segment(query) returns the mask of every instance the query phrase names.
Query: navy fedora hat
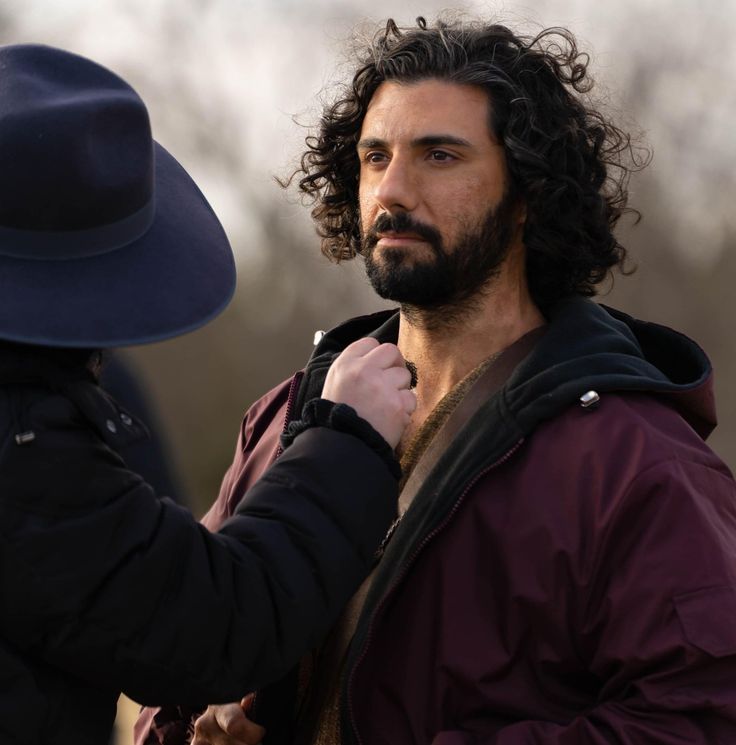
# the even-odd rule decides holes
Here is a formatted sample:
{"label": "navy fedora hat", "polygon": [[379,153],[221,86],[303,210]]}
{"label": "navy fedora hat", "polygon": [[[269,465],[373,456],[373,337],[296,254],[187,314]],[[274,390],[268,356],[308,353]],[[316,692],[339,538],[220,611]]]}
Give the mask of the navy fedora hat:
{"label": "navy fedora hat", "polygon": [[235,266],[229,243],[217,217],[189,175],[165,149],[153,140],[147,110],[137,93],[114,73],[83,57],[47,46],[27,44],[0,47],[0,339],[53,346],[102,348],[156,341],[193,330],[216,316],[230,301],[235,288]]}

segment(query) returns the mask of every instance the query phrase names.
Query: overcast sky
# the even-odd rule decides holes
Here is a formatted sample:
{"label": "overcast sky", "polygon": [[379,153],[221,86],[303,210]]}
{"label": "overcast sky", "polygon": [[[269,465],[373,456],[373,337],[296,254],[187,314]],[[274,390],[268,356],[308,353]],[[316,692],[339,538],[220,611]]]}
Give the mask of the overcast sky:
{"label": "overcast sky", "polygon": [[[41,41],[77,51],[106,64],[131,82],[149,105],[156,137],[176,155],[195,176],[225,224],[241,257],[255,244],[238,238],[252,228],[253,193],[283,199],[271,176],[285,173],[298,154],[304,132],[291,120],[295,115],[305,123],[314,121],[318,107],[317,94],[337,78],[345,40],[360,21],[377,21],[393,14],[405,24],[420,14],[432,17],[448,4],[437,2],[371,0],[370,4],[346,0],[79,0],[0,0],[0,34],[4,42]],[[578,35],[582,46],[592,52],[594,74],[609,88],[611,105],[629,116],[634,93],[644,102],[635,115],[656,155],[646,178],[656,179],[662,200],[673,207],[677,244],[695,261],[710,261],[723,246],[725,232],[736,230],[736,218],[732,208],[736,152],[733,120],[736,115],[736,11],[736,0],[618,0],[614,3],[588,0],[508,0],[502,3],[464,2],[452,7],[533,31],[547,25],[566,25]],[[283,202],[284,213],[301,220],[302,208]],[[213,152],[211,137],[228,156]]]}

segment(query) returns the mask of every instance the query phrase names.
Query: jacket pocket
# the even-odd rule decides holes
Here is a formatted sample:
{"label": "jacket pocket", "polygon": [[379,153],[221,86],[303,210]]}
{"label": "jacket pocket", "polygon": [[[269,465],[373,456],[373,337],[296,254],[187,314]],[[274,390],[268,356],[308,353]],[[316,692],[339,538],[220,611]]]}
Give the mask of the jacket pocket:
{"label": "jacket pocket", "polygon": [[726,586],[700,590],[676,596],[674,602],[687,642],[714,657],[721,657],[736,654],[736,586]]}

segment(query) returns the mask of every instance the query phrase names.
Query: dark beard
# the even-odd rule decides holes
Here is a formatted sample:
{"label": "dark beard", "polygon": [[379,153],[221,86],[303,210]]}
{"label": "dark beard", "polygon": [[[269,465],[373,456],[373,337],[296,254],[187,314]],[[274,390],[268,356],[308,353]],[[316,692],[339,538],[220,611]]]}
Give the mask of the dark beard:
{"label": "dark beard", "polygon": [[[496,208],[489,211],[480,223],[467,229],[450,249],[444,246],[440,233],[433,227],[415,221],[408,213],[402,212],[392,216],[385,214],[379,216],[374,225],[363,237],[362,249],[367,275],[375,291],[383,298],[399,302],[406,317],[418,321],[426,328],[452,325],[466,316],[484,295],[484,291],[506,257],[513,237],[516,200],[506,193]],[[375,262],[374,251],[380,233],[386,231],[415,234],[427,242],[434,254],[431,260],[408,261],[406,249],[383,249],[381,262]]]}

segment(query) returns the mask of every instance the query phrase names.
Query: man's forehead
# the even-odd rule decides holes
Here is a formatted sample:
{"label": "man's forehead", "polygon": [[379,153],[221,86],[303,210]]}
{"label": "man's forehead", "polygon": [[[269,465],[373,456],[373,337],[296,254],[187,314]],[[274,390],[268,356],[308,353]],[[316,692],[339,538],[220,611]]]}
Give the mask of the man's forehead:
{"label": "man's forehead", "polygon": [[488,128],[490,100],[481,87],[431,78],[418,81],[385,81],[377,88],[368,105],[362,127],[360,139],[372,138],[409,139],[413,140],[446,135],[469,141],[479,137],[488,137]]}

